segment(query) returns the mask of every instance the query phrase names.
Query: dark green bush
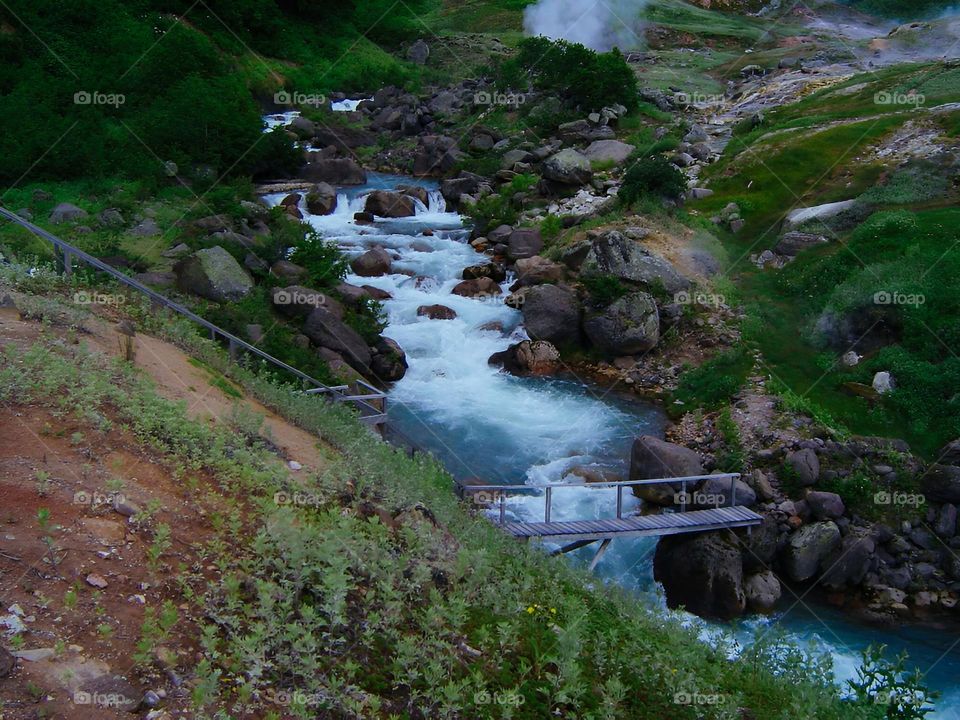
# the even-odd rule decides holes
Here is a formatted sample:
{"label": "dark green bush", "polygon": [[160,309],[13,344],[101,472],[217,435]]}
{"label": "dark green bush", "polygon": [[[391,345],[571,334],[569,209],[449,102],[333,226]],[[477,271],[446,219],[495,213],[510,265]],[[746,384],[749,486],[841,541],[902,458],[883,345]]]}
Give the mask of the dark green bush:
{"label": "dark green bush", "polygon": [[682,401],[684,412],[699,407],[707,409],[716,409],[729,403],[742,386],[751,365],[749,356],[742,350],[731,350],[720,354],[697,367],[685,371],[674,394],[674,400]]}
{"label": "dark green bush", "polygon": [[681,197],[687,188],[686,178],[680,170],[661,155],[655,155],[639,159],[633,163],[626,173],[618,196],[621,204],[627,206],[641,199],[653,196],[675,199]]}
{"label": "dark green bush", "polygon": [[592,303],[601,307],[607,306],[626,295],[629,289],[615,276],[597,273],[583,273],[579,279],[587,290]]}

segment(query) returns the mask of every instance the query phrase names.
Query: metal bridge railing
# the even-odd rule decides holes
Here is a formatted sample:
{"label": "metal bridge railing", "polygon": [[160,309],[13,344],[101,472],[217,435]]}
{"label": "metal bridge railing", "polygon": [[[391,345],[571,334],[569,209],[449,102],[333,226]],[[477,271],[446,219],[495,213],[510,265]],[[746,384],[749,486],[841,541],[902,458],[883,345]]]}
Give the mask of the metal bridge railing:
{"label": "metal bridge railing", "polygon": [[153,303],[180,314],[209,331],[212,340],[221,339],[227,342],[231,359],[236,360],[238,351],[243,350],[296,377],[309,387],[306,393],[326,395],[336,402],[349,402],[359,411],[361,421],[372,426],[383,426],[387,420],[387,395],[363,380],[355,381],[356,388],[352,393],[349,385],[329,386],[267,353],[199,316],[184,306],[157,292],[119,271],[115,268],[68,243],[5,208],[0,207],[0,215],[52,244],[67,276],[72,274],[73,258],[109,275],[117,281],[150,298]]}

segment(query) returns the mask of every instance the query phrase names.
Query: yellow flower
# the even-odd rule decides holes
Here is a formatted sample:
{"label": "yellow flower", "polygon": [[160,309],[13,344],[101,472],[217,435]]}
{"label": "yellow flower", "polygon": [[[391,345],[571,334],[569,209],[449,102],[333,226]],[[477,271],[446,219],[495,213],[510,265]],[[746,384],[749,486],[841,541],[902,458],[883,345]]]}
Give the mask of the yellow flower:
{"label": "yellow flower", "polygon": [[556,614],[557,613],[557,609],[555,608],[551,608],[550,611],[552,614]]}
{"label": "yellow flower", "polygon": [[534,613],[535,610],[533,606],[531,606],[527,608],[528,615]]}

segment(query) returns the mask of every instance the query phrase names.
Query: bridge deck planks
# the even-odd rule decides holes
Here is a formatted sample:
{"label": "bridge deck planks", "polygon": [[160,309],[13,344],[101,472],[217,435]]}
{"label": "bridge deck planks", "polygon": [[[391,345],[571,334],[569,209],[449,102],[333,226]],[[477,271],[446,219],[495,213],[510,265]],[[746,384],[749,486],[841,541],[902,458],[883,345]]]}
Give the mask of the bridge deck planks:
{"label": "bridge deck planks", "polygon": [[519,538],[538,538],[565,542],[616,537],[633,537],[663,535],[759,525],[763,517],[742,505],[729,508],[715,508],[677,513],[665,513],[625,518],[582,521],[534,522],[506,522],[502,527],[509,534]]}

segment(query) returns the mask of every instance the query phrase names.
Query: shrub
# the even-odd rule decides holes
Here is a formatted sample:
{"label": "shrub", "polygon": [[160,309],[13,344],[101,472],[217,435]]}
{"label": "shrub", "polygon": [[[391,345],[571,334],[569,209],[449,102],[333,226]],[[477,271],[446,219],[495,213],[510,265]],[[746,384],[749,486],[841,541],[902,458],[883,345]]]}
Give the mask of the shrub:
{"label": "shrub", "polygon": [[500,83],[507,88],[519,88],[527,84],[540,91],[556,94],[568,103],[583,110],[598,110],[602,107],[620,103],[629,109],[636,109],[638,101],[636,78],[620,52],[615,50],[605,53],[598,53],[580,44],[560,40],[556,41],[540,36],[521,40],[517,56],[501,65]]}
{"label": "shrub", "polygon": [[583,273],[579,279],[587,290],[591,301],[596,305],[603,307],[611,304],[628,293],[628,289],[616,276],[598,273]]}
{"label": "shrub", "polygon": [[635,161],[626,173],[618,195],[622,205],[627,206],[643,198],[656,196],[674,199],[681,197],[687,188],[686,178],[680,170],[661,155],[654,155]]}
{"label": "shrub", "polygon": [[335,245],[326,241],[315,231],[311,229],[304,238],[298,241],[293,247],[290,257],[291,261],[306,268],[308,272],[307,279],[308,285],[315,289],[332,288],[342,281],[346,274],[348,264]]}
{"label": "shrub", "polygon": [[720,354],[696,368],[687,369],[681,377],[678,387],[674,394],[674,399],[681,401],[687,410],[697,407],[708,409],[716,409],[729,402],[742,386],[751,365],[749,356],[742,350],[731,350]]}

